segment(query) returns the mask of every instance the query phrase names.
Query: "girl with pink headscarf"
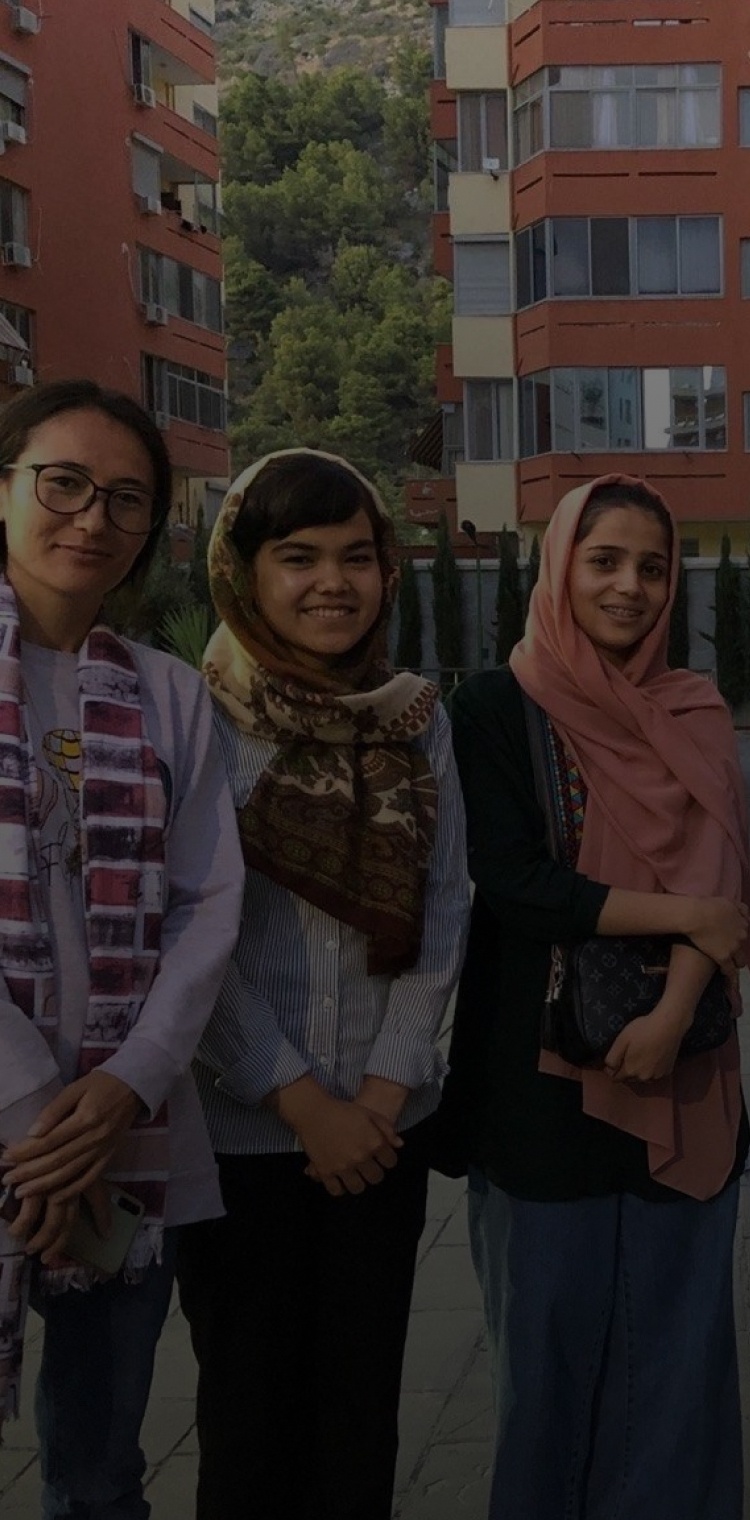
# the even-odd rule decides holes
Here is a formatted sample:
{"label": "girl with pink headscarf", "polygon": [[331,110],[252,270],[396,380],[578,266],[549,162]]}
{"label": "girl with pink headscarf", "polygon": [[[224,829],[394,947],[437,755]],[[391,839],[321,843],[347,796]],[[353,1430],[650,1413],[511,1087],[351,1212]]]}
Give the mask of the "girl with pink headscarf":
{"label": "girl with pink headscarf", "polygon": [[[506,668],[473,677],[457,690],[452,709],[455,748],[467,807],[470,870],[477,888],[437,1143],[443,1170],[469,1170],[472,1251],[485,1298],[495,1385],[497,1437],[490,1506],[492,1520],[742,1520],[741,1430],[732,1295],[732,1251],[740,1176],[749,1146],[736,1031],[714,1052],[677,1058],[703,990],[721,965],[738,1008],[737,971],[745,961],[749,888],[745,801],[731,717],[715,688],[705,678],[666,667],[669,619],[679,568],[679,543],[663,498],[642,482],[610,475],[564,497],[550,522],[524,636]],[[541,1029],[553,948],[594,936],[674,935],[665,990],[653,1013],[627,1024],[598,1067],[574,1068],[541,1048]],[[542,711],[565,778],[564,798],[579,853],[571,866],[552,857],[534,781],[526,717],[530,698]]]}

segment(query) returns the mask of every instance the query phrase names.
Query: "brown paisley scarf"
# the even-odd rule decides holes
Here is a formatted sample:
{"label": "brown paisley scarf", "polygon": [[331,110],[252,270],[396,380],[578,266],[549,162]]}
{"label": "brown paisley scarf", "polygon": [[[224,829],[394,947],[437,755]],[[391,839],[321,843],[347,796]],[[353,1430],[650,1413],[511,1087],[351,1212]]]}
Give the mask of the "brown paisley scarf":
{"label": "brown paisley scarf", "polygon": [[[240,476],[231,486],[213,532],[209,550],[210,588],[222,622],[205,650],[204,671],[213,696],[243,733],[276,746],[274,756],[237,812],[246,863],[327,913],[368,935],[368,973],[396,974],[414,964],[419,954],[428,868],[436,821],[437,785],[418,741],[430,726],[438,694],[435,686],[409,673],[393,674],[386,662],[385,634],[397,575],[388,550],[382,560],[384,599],[375,626],[347,660],[320,674],[302,667],[254,603],[251,567],[239,557],[230,533],[240,513],[253,511],[252,484],[272,460],[309,455],[334,461],[358,478],[387,522],[384,506],[372,485],[342,459],[301,449],[265,457]],[[386,544],[393,543],[389,521]]]}

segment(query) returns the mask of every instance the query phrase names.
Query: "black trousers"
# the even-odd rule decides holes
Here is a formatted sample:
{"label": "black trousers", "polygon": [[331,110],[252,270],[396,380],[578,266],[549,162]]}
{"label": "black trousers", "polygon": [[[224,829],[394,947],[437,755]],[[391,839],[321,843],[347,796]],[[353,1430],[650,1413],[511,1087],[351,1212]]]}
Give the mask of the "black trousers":
{"label": "black trousers", "polygon": [[218,1156],[226,1218],[183,1228],[178,1265],[180,1295],[199,1365],[197,1424],[201,1455],[196,1520],[390,1520],[398,1440],[397,1417],[403,1357],[418,1243],[425,1219],[427,1171],[420,1125],[407,1138],[395,1169],[361,1195],[333,1198],[304,1175],[304,1155]]}

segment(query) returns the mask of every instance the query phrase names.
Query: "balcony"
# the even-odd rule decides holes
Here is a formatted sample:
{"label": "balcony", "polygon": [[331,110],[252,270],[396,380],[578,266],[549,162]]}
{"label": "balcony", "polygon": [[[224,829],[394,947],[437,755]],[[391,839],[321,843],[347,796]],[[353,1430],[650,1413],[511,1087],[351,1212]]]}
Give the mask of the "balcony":
{"label": "balcony", "polygon": [[436,526],[443,514],[446,518],[451,536],[455,537],[457,530],[457,492],[455,479],[442,477],[429,480],[415,480],[407,481],[405,487],[406,515],[409,521],[416,525],[427,527]]}

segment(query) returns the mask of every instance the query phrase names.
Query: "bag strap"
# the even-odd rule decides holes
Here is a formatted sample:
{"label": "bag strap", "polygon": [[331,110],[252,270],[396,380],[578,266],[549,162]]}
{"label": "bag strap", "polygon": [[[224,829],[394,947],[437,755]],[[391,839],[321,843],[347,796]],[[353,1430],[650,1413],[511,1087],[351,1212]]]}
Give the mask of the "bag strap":
{"label": "bag strap", "polygon": [[562,857],[562,844],[558,824],[558,817],[553,795],[549,756],[548,721],[545,711],[521,688],[522,701],[530,751],[536,797],[544,817],[546,842],[552,859],[559,862]]}

